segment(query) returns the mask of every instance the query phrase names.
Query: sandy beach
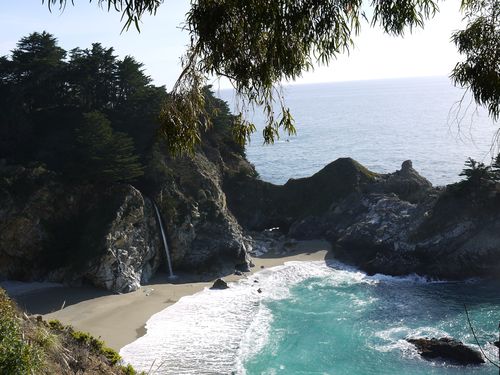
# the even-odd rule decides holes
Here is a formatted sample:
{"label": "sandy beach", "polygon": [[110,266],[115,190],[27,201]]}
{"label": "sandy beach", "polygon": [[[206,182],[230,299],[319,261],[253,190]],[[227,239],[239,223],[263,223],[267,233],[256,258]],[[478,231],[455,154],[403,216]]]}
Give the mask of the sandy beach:
{"label": "sandy beach", "polygon": [[[76,329],[88,332],[97,337],[101,337],[107,345],[117,350],[145,334],[145,324],[152,315],[175,303],[184,296],[191,295],[211,286],[214,280],[206,281],[195,281],[188,275],[183,275],[174,280],[169,280],[166,276],[160,274],[147,285],[132,293],[118,295],[94,288],[56,287],[41,289],[14,297],[21,307],[25,308],[31,314],[43,315],[45,320],[58,319],[64,324],[72,325]],[[265,268],[281,265],[289,261],[313,261],[324,260],[330,256],[330,245],[325,241],[299,241],[285,253],[275,253],[269,252],[262,256],[252,258],[254,265],[250,272],[240,276],[232,274],[222,278],[228,282],[233,282],[252,273],[258,272]]]}

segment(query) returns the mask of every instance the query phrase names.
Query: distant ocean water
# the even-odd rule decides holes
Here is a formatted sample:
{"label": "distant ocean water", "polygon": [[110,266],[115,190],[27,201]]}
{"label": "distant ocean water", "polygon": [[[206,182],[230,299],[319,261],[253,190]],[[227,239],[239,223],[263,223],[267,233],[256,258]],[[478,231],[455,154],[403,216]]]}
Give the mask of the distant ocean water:
{"label": "distant ocean water", "polygon": [[[492,155],[490,151],[496,131],[500,124],[492,122],[484,108],[477,108],[466,95],[460,111],[456,104],[463,95],[464,91],[453,86],[448,77],[416,78],[299,85],[285,87],[286,103],[290,107],[297,124],[297,136],[291,137],[284,135],[273,145],[263,145],[261,130],[264,123],[262,113],[256,112],[249,117],[255,121],[258,129],[247,148],[247,156],[255,166],[263,180],[281,184],[289,179],[309,176],[339,157],[351,157],[375,172],[392,172],[399,169],[404,160],[411,159],[415,169],[435,185],[442,185],[458,181],[467,156],[489,164]],[[234,98],[231,90],[221,90],[215,93],[230,104],[230,108],[234,110]],[[460,130],[456,119],[460,119]]]}

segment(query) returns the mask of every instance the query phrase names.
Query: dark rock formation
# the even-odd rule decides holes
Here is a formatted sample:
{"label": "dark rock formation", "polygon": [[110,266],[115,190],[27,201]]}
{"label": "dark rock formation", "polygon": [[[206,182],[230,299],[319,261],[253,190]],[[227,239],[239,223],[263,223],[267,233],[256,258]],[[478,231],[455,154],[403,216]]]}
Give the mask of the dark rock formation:
{"label": "dark rock formation", "polygon": [[161,261],[158,232],[151,204],[139,191],[129,185],[116,185],[103,189],[88,185],[68,185],[53,173],[42,168],[4,167],[1,172],[0,187],[0,277],[22,280],[47,279],[60,282],[79,283],[87,281],[99,287],[118,292],[125,292],[137,289],[142,281],[147,281],[157,269]]}
{"label": "dark rock formation", "polygon": [[219,278],[219,279],[216,280],[210,289],[219,290],[228,289],[229,287],[225,281]]}
{"label": "dark rock formation", "polygon": [[370,273],[384,273],[394,275],[417,273],[438,278],[460,279],[477,276],[500,277],[500,194],[493,185],[482,191],[465,190],[462,184],[456,184],[443,188],[433,188],[431,183],[414,170],[410,161],[405,161],[400,170],[390,174],[374,174],[351,159],[339,159],[309,178],[290,180],[283,187],[249,179],[227,182],[230,209],[247,229],[279,226],[282,232],[296,239],[326,238],[332,243],[336,257],[344,261],[353,263]]}
{"label": "dark rock formation", "polygon": [[461,342],[450,338],[442,338],[438,339],[434,338],[429,339],[427,338],[420,338],[416,339],[407,339],[408,342],[416,346],[421,356],[426,359],[433,359],[440,358],[444,360],[448,360],[454,363],[464,365],[475,365],[485,363],[485,362],[480,352],[465,345]]}
{"label": "dark rock formation", "polygon": [[[224,138],[217,132],[209,132],[206,137],[203,147],[190,157],[171,158],[166,155],[161,156],[155,173],[156,177],[163,175],[163,179],[155,181],[145,188],[157,203],[163,216],[172,252],[171,252],[174,268],[194,272],[219,271],[232,272],[237,265],[248,264],[247,251],[250,245],[240,225],[227,206],[223,183],[226,175],[233,174],[244,175],[254,173],[240,152],[232,146],[230,141]],[[241,266],[242,270],[249,268]]]}
{"label": "dark rock formation", "polygon": [[[3,162],[0,166],[0,278],[23,280],[49,280],[77,284],[85,282],[116,292],[128,292],[136,289],[156,271],[165,258],[152,201],[133,186],[125,184],[104,184],[98,185],[72,180],[39,166],[10,166]],[[247,272],[249,261],[247,255],[250,245],[237,221],[227,207],[225,194],[222,188],[225,175],[248,175],[254,173],[242,155],[241,148],[232,143],[221,129],[206,133],[203,146],[193,156],[173,159],[164,152],[157,150],[148,166],[147,176],[138,183],[138,187],[157,202],[166,229],[174,270],[184,269],[193,272],[233,272],[235,267]]]}
{"label": "dark rock formation", "polygon": [[341,158],[329,164],[311,177],[298,179],[291,179],[284,185],[276,185],[258,180],[251,176],[227,176],[224,187],[229,200],[229,207],[244,227],[251,230],[262,230],[267,228],[278,227],[285,232],[295,222],[303,218],[320,215],[326,212],[332,204],[343,199],[355,191],[361,191],[364,186],[377,180],[377,175],[350,158]]}
{"label": "dark rock formation", "polygon": [[[134,290],[154,273],[164,258],[152,203],[140,190],[157,202],[167,233],[174,270],[201,272],[233,273],[235,269],[246,273],[250,264],[248,253],[259,254],[288,241],[283,235],[297,239],[327,238],[333,245],[335,257],[356,264],[368,272],[397,275],[417,273],[433,277],[458,279],[476,276],[500,276],[500,195],[494,184],[477,191],[459,184],[437,189],[414,170],[410,161],[405,161],[400,170],[389,174],[375,174],[349,158],[338,159],[309,178],[291,179],[284,185],[275,185],[259,180],[254,169],[226,132],[216,130],[206,133],[202,146],[192,156],[174,159],[156,149],[144,177],[136,187],[123,184],[100,186],[68,180],[40,166],[25,167],[0,165],[0,277],[22,280],[47,279],[72,283],[90,282],[94,285],[118,292]],[[279,228],[252,239],[247,235],[266,228]]]}

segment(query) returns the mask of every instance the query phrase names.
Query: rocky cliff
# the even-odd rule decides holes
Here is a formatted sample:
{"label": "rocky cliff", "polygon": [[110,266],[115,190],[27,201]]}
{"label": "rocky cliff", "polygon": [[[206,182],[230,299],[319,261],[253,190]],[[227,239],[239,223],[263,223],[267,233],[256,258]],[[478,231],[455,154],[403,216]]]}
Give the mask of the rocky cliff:
{"label": "rocky cliff", "polygon": [[87,281],[97,286],[118,292],[125,292],[137,289],[141,281],[147,281],[157,269],[161,261],[160,245],[153,208],[150,201],[131,185],[116,185],[105,187],[64,183],[59,176],[41,167],[3,166],[0,171],[0,275],[5,278],[24,280],[44,279],[75,284]]}
{"label": "rocky cliff", "polygon": [[192,156],[173,159],[158,147],[148,165],[150,175],[138,182],[137,188],[129,184],[98,185],[72,181],[39,165],[24,166],[1,164],[0,169],[0,278],[24,280],[48,280],[75,284],[88,283],[117,292],[128,292],[136,289],[150,278],[161,265],[166,269],[165,256],[153,204],[158,204],[167,233],[174,269],[195,272],[233,272],[235,268],[248,269],[247,249],[250,245],[237,221],[227,207],[225,194],[222,189],[224,175],[228,173],[237,174],[248,167],[241,153],[241,149],[230,140],[224,132],[215,129],[205,135],[204,144]]}
{"label": "rocky cliff", "polygon": [[278,186],[260,181],[229,179],[226,184],[231,209],[248,229],[260,229],[264,227],[278,227],[289,236],[298,239],[326,238],[333,244],[337,258],[354,264],[371,273],[382,273],[396,275],[415,273],[437,278],[460,279],[477,276],[500,277],[500,192],[495,185],[482,187],[480,191],[467,188],[464,183],[437,188],[414,170],[410,161],[404,162],[400,170],[389,174],[377,174],[369,171],[350,158],[337,160],[309,178],[288,181],[284,186]]}
{"label": "rocky cliff", "polygon": [[228,208],[223,187],[224,176],[228,173],[243,173],[241,167],[246,165],[243,156],[236,150],[229,147],[231,141],[220,139],[211,139],[218,134],[209,133],[203,147],[192,156],[173,159],[167,156],[162,156],[156,168],[163,169],[163,180],[153,184],[150,194],[154,197],[163,214],[172,251],[172,258],[176,269],[194,272],[219,271],[227,268],[227,272],[233,272],[236,267],[247,268],[247,251],[250,246],[239,223]]}
{"label": "rocky cliff", "polygon": [[24,280],[49,280],[77,284],[85,282],[116,292],[127,292],[136,289],[150,278],[159,267],[166,267],[165,258],[153,205],[155,201],[164,221],[175,271],[230,273],[248,267],[252,240],[247,233],[277,226],[282,233],[296,239],[327,238],[332,244],[337,258],[354,264],[369,272],[397,275],[416,273],[433,277],[458,279],[467,277],[500,275],[500,194],[495,184],[476,191],[459,184],[437,189],[414,170],[410,161],[404,162],[400,170],[389,174],[375,174],[348,157],[336,160],[311,177],[287,181],[286,185],[275,185],[259,180],[253,167],[227,133],[215,130],[205,134],[203,145],[192,156],[173,159],[158,146],[149,161],[147,175],[136,187],[126,183],[100,186],[62,179],[60,175],[35,164],[29,167],[0,165],[0,277]]}

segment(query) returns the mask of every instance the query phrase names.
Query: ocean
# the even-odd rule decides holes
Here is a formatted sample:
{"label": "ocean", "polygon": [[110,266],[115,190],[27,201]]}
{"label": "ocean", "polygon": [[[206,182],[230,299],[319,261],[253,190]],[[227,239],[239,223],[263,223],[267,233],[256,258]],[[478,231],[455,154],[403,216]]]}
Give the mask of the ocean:
{"label": "ocean", "polygon": [[[491,364],[462,367],[439,361],[431,362],[422,359],[406,338],[451,336],[477,348],[468,324],[464,308],[466,304],[481,346],[489,357],[498,360],[497,350],[492,344],[498,337],[498,324],[500,320],[500,283],[475,280],[460,282],[428,281],[414,274],[406,277],[371,276],[335,261],[323,262],[294,262],[261,271],[232,285],[228,290],[207,290],[182,298],[175,304],[152,316],[146,325],[147,334],[121,349],[120,354],[138,369],[155,374],[344,374],[369,375],[388,374],[495,374],[499,371]],[[468,156],[489,163],[495,126],[484,110],[471,108],[460,121],[461,132],[452,121],[454,103],[464,94],[452,86],[446,78],[410,79],[293,86],[287,88],[287,101],[296,119],[298,133],[296,137],[282,137],[274,146],[264,146],[258,132],[247,149],[247,154],[263,180],[284,184],[288,179],[311,175],[336,158],[347,156],[354,158],[375,172],[390,172],[399,168],[402,161],[411,159],[415,168],[435,185],[442,185],[457,181],[465,160]],[[262,115],[253,114],[258,127],[262,128]],[[231,100],[231,92],[220,92],[221,97]]]}
{"label": "ocean", "polygon": [[146,326],[147,334],[121,349],[120,354],[137,369],[155,374],[240,374],[255,375],[260,374],[399,375],[497,374],[498,370],[490,364],[463,367],[440,361],[432,362],[422,359],[406,338],[451,336],[477,348],[467,322],[464,306],[466,304],[475,330],[484,351],[490,358],[497,359],[497,348],[491,343],[499,337],[497,328],[500,318],[500,283],[475,281],[461,282],[429,282],[416,275],[406,277],[370,276],[353,268],[333,261],[329,263],[321,262],[292,262],[262,271],[231,285],[227,290],[206,290],[180,299],[177,303],[152,316]]}
{"label": "ocean", "polygon": [[[375,172],[386,173],[399,169],[403,161],[411,159],[415,169],[435,185],[444,185],[458,181],[466,159],[470,157],[489,164],[492,155],[496,155],[495,137],[499,124],[492,121],[483,107],[477,108],[471,101],[471,96],[466,94],[460,107],[458,103],[464,94],[464,90],[454,87],[446,76],[402,79],[364,81],[285,86],[284,90],[287,104],[290,108],[296,122],[297,136],[289,137],[283,133],[275,145],[263,145],[262,129],[264,124],[263,114],[257,111],[247,117],[255,123],[258,130],[247,147],[247,157],[255,166],[263,180],[283,185],[290,178],[308,177],[339,157],[351,157]],[[232,91],[220,90],[215,93],[229,103],[232,110],[236,108]]]}

